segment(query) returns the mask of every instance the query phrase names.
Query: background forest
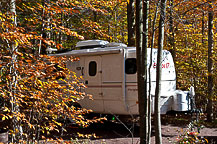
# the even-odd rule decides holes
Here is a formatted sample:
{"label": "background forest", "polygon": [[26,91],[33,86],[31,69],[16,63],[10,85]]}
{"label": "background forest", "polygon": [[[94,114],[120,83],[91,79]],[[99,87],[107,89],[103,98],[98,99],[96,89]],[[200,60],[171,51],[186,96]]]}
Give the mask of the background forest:
{"label": "background forest", "polygon": [[[75,49],[75,44],[81,40],[99,39],[111,42],[118,42],[127,44],[129,46],[135,46],[135,9],[133,0],[79,0],[3,0],[0,3],[0,81],[1,115],[2,123],[10,121],[13,124],[6,124],[1,130],[10,129],[12,142],[17,142],[20,140],[39,140],[40,136],[39,131],[46,133],[50,130],[56,129],[63,124],[56,122],[57,116],[71,116],[79,124],[84,126],[91,122],[100,120],[87,120],[82,117],[83,113],[88,112],[88,110],[78,110],[72,107],[67,106],[68,101],[74,102],[86,95],[79,90],[86,87],[79,84],[79,79],[75,74],[64,69],[64,65],[56,58],[46,56],[46,49],[56,49],[63,51]],[[195,98],[197,107],[206,112],[208,106],[208,100],[212,101],[212,110],[214,119],[217,115],[217,98],[216,79],[217,71],[216,67],[217,55],[216,41],[217,23],[216,14],[217,6],[215,1],[203,0],[168,0],[167,3],[165,24],[164,47],[172,53],[174,58],[177,75],[177,89],[187,90],[190,86],[194,86],[196,94]],[[148,43],[149,47],[157,47],[159,15],[159,0],[150,1],[148,20],[149,18]],[[208,33],[211,33],[213,44],[209,49],[208,47]],[[62,79],[62,77],[67,77],[68,73],[73,76],[71,82]],[[56,80],[57,78],[65,85],[60,85]],[[71,97],[62,97],[62,95],[68,95],[69,92]],[[211,13],[213,17],[210,24],[210,15]],[[211,23],[212,28],[210,32],[209,29]],[[59,62],[59,67],[54,64]],[[208,83],[212,85],[208,89]],[[71,61],[77,60],[72,57]],[[47,116],[52,114],[52,118]],[[46,119],[47,123],[41,123],[45,121]],[[59,89],[52,89],[56,87]]]}

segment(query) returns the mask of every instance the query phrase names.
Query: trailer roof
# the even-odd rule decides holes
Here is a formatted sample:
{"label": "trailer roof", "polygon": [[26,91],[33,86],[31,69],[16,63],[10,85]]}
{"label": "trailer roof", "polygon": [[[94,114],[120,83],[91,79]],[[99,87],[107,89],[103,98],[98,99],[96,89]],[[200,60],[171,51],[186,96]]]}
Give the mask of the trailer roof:
{"label": "trailer roof", "polygon": [[[135,54],[136,49],[135,47],[131,47],[119,46],[117,47],[111,47],[99,48],[85,49],[77,50],[73,50],[61,53],[51,54],[48,55],[51,56],[87,56],[100,55],[113,54],[117,54],[122,52],[124,48],[127,52],[128,54],[133,53]],[[157,48],[156,50],[154,47],[153,52],[157,50]],[[148,52],[150,49],[151,48],[148,48]],[[167,50],[162,50],[165,51]]]}
{"label": "trailer roof", "polygon": [[49,56],[78,56],[93,55],[97,55],[112,54],[116,54],[121,53],[121,52],[123,48],[124,47],[107,47],[103,48],[96,48],[90,49],[74,50],[62,53],[53,54],[49,54]]}

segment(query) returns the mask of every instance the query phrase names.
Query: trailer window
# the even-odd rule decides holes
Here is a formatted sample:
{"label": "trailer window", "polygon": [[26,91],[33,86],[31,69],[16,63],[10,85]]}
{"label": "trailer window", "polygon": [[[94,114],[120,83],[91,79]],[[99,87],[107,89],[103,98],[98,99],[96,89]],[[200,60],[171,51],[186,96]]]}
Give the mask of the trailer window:
{"label": "trailer window", "polygon": [[89,76],[95,76],[97,71],[97,63],[95,61],[91,61],[89,64]]}
{"label": "trailer window", "polygon": [[128,58],[127,60],[126,58],[125,65],[125,73],[128,74],[135,74],[137,72],[136,59],[137,58]]}

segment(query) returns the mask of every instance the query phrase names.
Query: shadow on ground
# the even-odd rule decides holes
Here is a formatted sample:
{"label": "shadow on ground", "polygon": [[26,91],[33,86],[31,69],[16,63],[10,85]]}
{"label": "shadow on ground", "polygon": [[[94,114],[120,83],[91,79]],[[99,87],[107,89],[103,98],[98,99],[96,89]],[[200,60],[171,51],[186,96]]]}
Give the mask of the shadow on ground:
{"label": "shadow on ground", "polygon": [[[134,142],[138,142],[139,138],[139,126],[131,124],[127,124],[123,125],[122,123],[109,122],[107,121],[103,123],[95,123],[86,128],[83,128],[72,124],[68,124],[66,127],[67,132],[63,132],[62,135],[56,132],[52,133],[50,137],[55,138],[53,139],[61,137],[65,140],[78,139],[87,139],[92,140],[99,141],[101,142],[103,140],[108,141],[113,140],[115,139],[123,142],[123,141],[131,143],[130,139],[135,139]],[[189,124],[189,121],[182,121],[184,120],[178,121],[174,121],[171,119],[170,121],[166,121],[166,119],[163,119],[162,124],[162,136],[164,143],[166,143],[175,142],[177,137],[183,132],[182,130],[186,129],[187,124]],[[211,129],[213,128],[206,128],[205,133],[202,133],[201,138],[202,136],[205,138],[212,144],[217,144],[217,132],[217,128]],[[151,139],[154,141],[154,129],[152,129]],[[88,137],[78,137],[78,133],[83,135]]]}

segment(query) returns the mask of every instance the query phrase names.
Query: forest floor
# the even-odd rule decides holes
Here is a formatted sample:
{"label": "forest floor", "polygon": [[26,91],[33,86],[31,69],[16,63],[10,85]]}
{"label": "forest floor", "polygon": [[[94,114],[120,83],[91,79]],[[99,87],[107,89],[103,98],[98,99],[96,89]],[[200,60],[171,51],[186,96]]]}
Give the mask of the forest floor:
{"label": "forest floor", "polygon": [[[69,140],[72,139],[73,143],[77,143],[106,144],[139,144],[139,126],[134,125],[130,124],[124,125],[126,124],[115,122],[107,122],[103,123],[100,123],[92,124],[87,128],[80,128],[73,125],[68,125],[67,128],[68,132],[64,134],[62,138],[65,140]],[[189,123],[192,121],[188,118],[183,118],[175,116],[171,116],[173,117],[163,117],[162,120],[162,143],[165,144],[177,143],[177,140],[181,134],[184,134],[188,129]],[[217,144],[217,123],[207,124],[206,122],[205,124],[203,120],[200,120],[200,127],[198,136],[199,138],[203,138],[203,137],[207,139],[209,144]],[[154,126],[152,125],[151,143],[154,144],[155,142],[154,130]],[[194,128],[194,132],[198,132],[198,128]],[[80,137],[77,137],[78,133],[80,134]],[[84,136],[83,138],[81,137]]]}

